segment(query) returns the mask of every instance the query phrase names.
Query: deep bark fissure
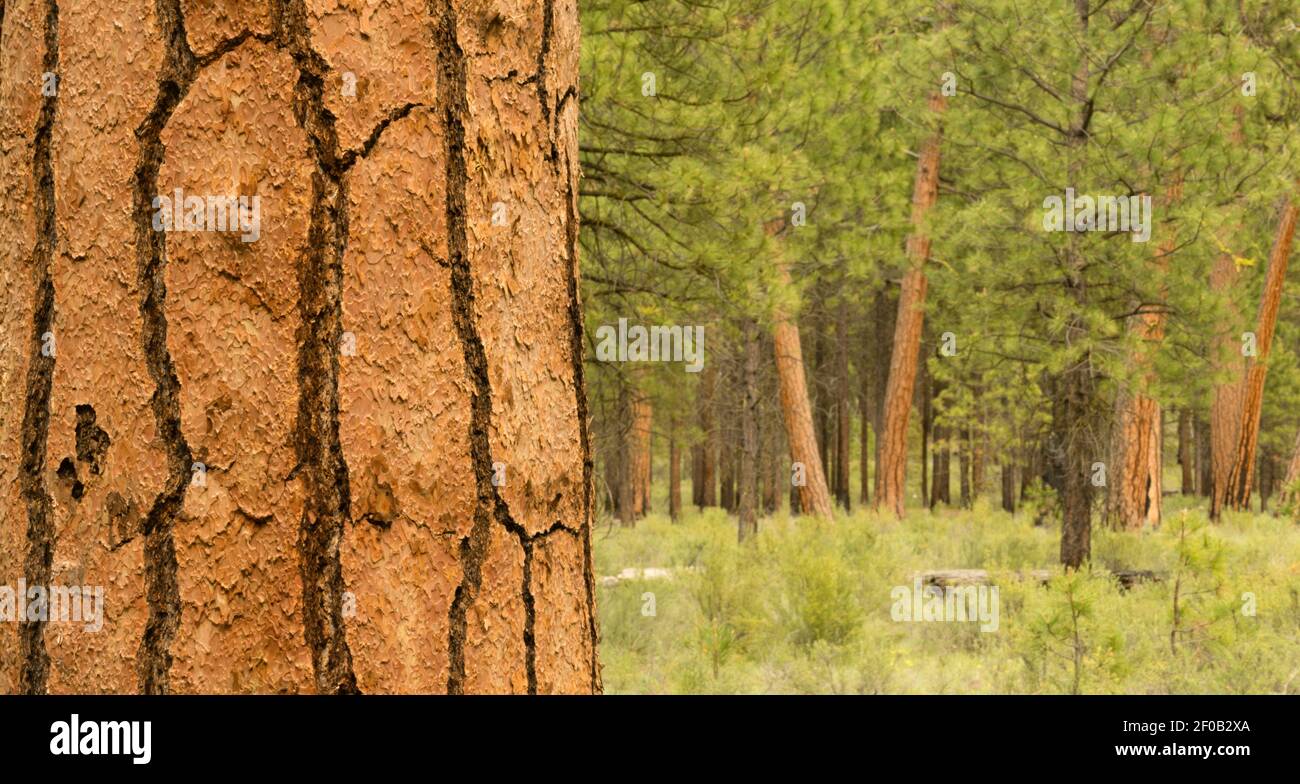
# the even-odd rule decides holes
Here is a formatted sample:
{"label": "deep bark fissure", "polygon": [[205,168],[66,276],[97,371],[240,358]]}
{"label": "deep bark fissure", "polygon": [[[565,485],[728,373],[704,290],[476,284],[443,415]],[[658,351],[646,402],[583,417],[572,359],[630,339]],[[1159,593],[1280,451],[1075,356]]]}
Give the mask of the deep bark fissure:
{"label": "deep bark fissure", "polygon": [[[339,436],[339,347],[342,337],[343,262],[348,238],[348,187],[346,174],[359,153],[339,154],[335,118],[325,104],[324,93],[328,63],[311,46],[304,0],[277,0],[272,3],[274,41],[292,57],[298,72],[293,101],[294,116],[310,141],[309,148],[315,169],[312,175],[312,197],[307,247],[297,261],[299,324],[297,338],[298,404],[294,435],[297,462],[292,475],[303,478],[305,498],[298,539],[303,596],[304,635],[311,652],[317,691],[329,694],[358,692],[343,612],[345,585],[339,547],[351,514],[349,471]],[[367,153],[396,116],[391,115],[373,131],[362,152]]]}
{"label": "deep bark fissure", "polygon": [[[477,490],[477,501],[471,533],[461,541],[462,578],[450,606],[448,642],[449,660],[448,693],[464,693],[466,672],[465,647],[468,608],[478,596],[493,520],[515,536],[522,550],[524,579],[521,593],[525,611],[524,639],[528,692],[536,693],[536,654],[533,632],[535,621],[535,600],[531,588],[532,543],[559,529],[583,538],[588,525],[575,529],[558,521],[545,531],[531,536],[513,517],[492,480],[493,472],[489,431],[492,420],[491,388],[485,348],[474,316],[474,282],[469,260],[467,202],[468,172],[463,118],[469,116],[466,57],[458,39],[456,13],[449,1],[433,12],[436,23],[435,39],[438,47],[439,107],[444,120],[446,197],[445,213],[448,236],[448,264],[450,272],[452,318],[463,353],[467,376],[472,386],[469,438]],[[589,479],[590,458],[584,464],[584,479]]]}
{"label": "deep bark fissure", "polygon": [[146,365],[156,388],[151,401],[157,429],[167,454],[168,475],[143,522],[145,587],[149,614],[139,648],[137,670],[141,693],[164,694],[169,692],[170,648],[180,624],[181,610],[173,532],[174,521],[181,508],[190,479],[192,453],[182,431],[180,413],[180,384],[167,344],[165,235],[154,230],[150,218],[165,150],[160,136],[202,69],[248,41],[269,39],[246,30],[218,44],[211,52],[197,57],[188,44],[180,0],[158,0],[155,6],[159,29],[165,48],[158,75],[157,93],[148,114],[136,129],[139,153],[134,175],[134,205],[138,282],[143,293],[140,306],[143,351]]}
{"label": "deep bark fissure", "polygon": [[594,462],[590,441],[584,358],[584,314],[580,296],[578,246],[578,217],[573,184],[575,180],[570,157],[567,151],[565,155],[566,195],[565,236],[570,272],[567,282],[571,328],[570,356],[574,367],[575,400],[583,465],[583,484],[582,523],[579,534],[584,553],[585,587],[591,649],[591,693],[598,693],[602,690],[597,655],[599,636],[595,606],[595,589],[594,566],[591,547],[591,527],[594,490],[593,480]]}
{"label": "deep bark fissure", "polygon": [[[51,498],[44,477],[50,414],[50,402],[56,351],[46,350],[46,336],[53,326],[55,297],[52,268],[57,239],[57,230],[52,151],[52,137],[57,114],[57,93],[44,96],[34,131],[32,168],[36,234],[31,263],[34,276],[32,354],[27,373],[23,420],[20,482],[28,519],[24,577],[29,585],[48,586],[51,577],[56,536]],[[19,689],[24,694],[44,693],[47,689],[50,662],[44,641],[45,620],[29,620],[19,618],[22,661]],[[59,11],[56,0],[46,0],[43,67],[47,73],[57,73],[59,60],[58,37]]]}

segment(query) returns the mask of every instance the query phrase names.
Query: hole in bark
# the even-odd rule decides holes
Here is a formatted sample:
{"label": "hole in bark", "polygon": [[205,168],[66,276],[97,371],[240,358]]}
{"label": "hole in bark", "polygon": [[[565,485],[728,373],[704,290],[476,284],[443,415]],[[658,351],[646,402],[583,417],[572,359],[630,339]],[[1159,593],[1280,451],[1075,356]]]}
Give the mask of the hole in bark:
{"label": "hole in bark", "polygon": [[87,404],[78,404],[76,408],[76,425],[75,438],[77,459],[83,462],[89,462],[91,473],[98,476],[101,472],[101,461],[111,442],[107,432],[96,425],[96,413],[93,407]]}

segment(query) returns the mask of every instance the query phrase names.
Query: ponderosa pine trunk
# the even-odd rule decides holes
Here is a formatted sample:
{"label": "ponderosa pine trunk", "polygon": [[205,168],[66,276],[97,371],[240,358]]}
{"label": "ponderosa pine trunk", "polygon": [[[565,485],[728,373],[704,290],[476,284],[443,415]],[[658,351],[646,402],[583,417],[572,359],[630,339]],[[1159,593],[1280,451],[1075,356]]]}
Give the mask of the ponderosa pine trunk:
{"label": "ponderosa pine trunk", "polygon": [[648,397],[639,390],[633,390],[630,405],[631,428],[629,429],[628,464],[629,473],[626,479],[631,486],[632,502],[631,516],[633,521],[644,518],[650,511],[651,462],[652,405]]}
{"label": "ponderosa pine trunk", "polygon": [[860,454],[859,473],[860,489],[859,500],[864,506],[870,503],[870,474],[871,458],[870,429],[871,415],[869,403],[869,397],[865,389],[866,385],[865,380],[859,394],[859,446]]}
{"label": "ponderosa pine trunk", "polygon": [[760,355],[757,325],[751,320],[746,320],[743,330],[744,356],[742,368],[743,399],[741,406],[741,446],[739,458],[738,519],[738,541],[743,542],[758,532],[758,472],[759,446],[757,416],[758,398],[758,378]]}
{"label": "ponderosa pine trunk", "polygon": [[[1152,354],[1164,337],[1165,310],[1158,307],[1146,310],[1130,319],[1129,329],[1136,334],[1140,342],[1132,361],[1137,379],[1137,389],[1122,391],[1117,398],[1117,411],[1112,443],[1111,482],[1107,496],[1107,516],[1112,527],[1124,530],[1134,530],[1146,525],[1158,526],[1161,520],[1162,496],[1161,413],[1159,403],[1144,392],[1154,379]],[[1177,239],[1171,231],[1157,246],[1153,266],[1162,282],[1167,275],[1170,254],[1177,248]],[[1159,203],[1161,209],[1168,210],[1182,199],[1182,173],[1176,170]]]}
{"label": "ponderosa pine trunk", "polygon": [[1296,199],[1288,199],[1283,208],[1269,260],[1269,266],[1257,319],[1256,338],[1256,356],[1251,359],[1245,379],[1237,444],[1233,456],[1233,465],[1229,476],[1225,501],[1229,508],[1248,509],[1253,485],[1256,449],[1258,440],[1269,354],[1274,333],[1300,207]]}
{"label": "ponderosa pine trunk", "polygon": [[1194,451],[1193,418],[1191,411],[1185,407],[1179,409],[1177,439],[1177,458],[1181,469],[1180,488],[1180,494],[1186,496],[1196,495],[1196,477]]}
{"label": "ponderosa pine trunk", "polygon": [[924,321],[924,307],[928,282],[923,267],[930,254],[931,240],[924,230],[926,216],[937,201],[942,135],[941,122],[947,99],[938,91],[929,96],[929,110],[936,123],[934,133],[924,142],[918,163],[913,192],[911,221],[912,233],[907,240],[907,269],[903,279],[884,403],[884,425],[880,435],[880,450],[875,503],[877,509],[886,509],[901,519],[904,512],[908,425],[912,406]]}
{"label": "ponderosa pine trunk", "polygon": [[837,502],[846,511],[851,510],[851,468],[852,396],[850,390],[849,363],[848,359],[847,298],[841,294],[837,310],[836,339],[836,454],[835,465]]}
{"label": "ponderosa pine trunk", "polygon": [[1014,513],[1016,509],[1015,475],[1015,462],[1003,462],[1000,467],[1001,489],[1001,505],[1003,510],[1009,513]]}
{"label": "ponderosa pine trunk", "polygon": [[[459,1],[372,7],[370,17],[314,11],[300,0],[234,10],[178,0],[126,0],[112,9],[79,0],[6,4],[0,101],[0,339],[0,488],[0,584],[104,586],[103,629],[88,633],[80,623],[34,621],[0,628],[0,692],[600,692],[590,539],[593,501],[577,254],[577,12],[573,5],[506,0],[493,12],[528,22],[484,44],[482,8]],[[166,233],[153,229],[154,199],[181,188],[192,196],[258,196],[263,220],[255,242],[219,230]],[[343,64],[369,89],[346,95]],[[58,74],[58,95],[40,95],[43,72]],[[511,225],[493,225],[493,202],[505,200]],[[364,35],[368,29],[404,31],[400,39]]]}
{"label": "ponderosa pine trunk", "polygon": [[[794,487],[801,512],[827,519],[833,518],[832,505],[815,435],[798,329],[792,317],[779,307],[774,314],[773,323],[774,352],[779,384],[781,406],[792,462],[801,464],[803,483]],[[776,235],[784,221],[770,222],[767,228],[768,233],[778,245],[777,267],[780,285],[790,287],[789,271],[779,252],[780,237]]]}
{"label": "ponderosa pine trunk", "polygon": [[1300,496],[1300,432],[1298,432],[1280,493],[1279,507],[1292,506],[1292,517],[1300,518],[1300,510],[1295,503]]}
{"label": "ponderosa pine trunk", "polygon": [[[1065,567],[1077,569],[1090,559],[1093,488],[1090,456],[1095,412],[1095,380],[1089,345],[1089,324],[1082,314],[1087,310],[1089,295],[1085,273],[1087,262],[1082,253],[1080,236],[1072,232],[1066,241],[1063,295],[1069,304],[1058,344],[1073,352],[1064,368],[1053,379],[1050,469],[1059,480],[1058,496],[1062,515],[1060,561]],[[1079,180],[1086,162],[1089,127],[1093,114],[1089,96],[1090,54],[1082,49],[1089,36],[1090,5],[1088,0],[1075,0],[1080,47],[1079,61],[1071,80],[1069,99],[1073,116],[1066,142],[1068,178],[1072,183]]]}
{"label": "ponderosa pine trunk", "polygon": [[682,496],[681,492],[682,476],[682,453],[677,426],[677,418],[675,414],[670,420],[669,445],[669,482],[668,495],[670,519],[675,522],[680,520],[682,515]]}
{"label": "ponderosa pine trunk", "polygon": [[1198,496],[1209,498],[1212,494],[1213,480],[1212,442],[1209,421],[1198,415],[1193,419],[1193,429],[1195,441],[1196,476],[1196,488]]}
{"label": "ponderosa pine trunk", "polygon": [[[1217,331],[1211,342],[1212,365],[1216,379],[1211,407],[1208,437],[1210,458],[1209,475],[1210,519],[1218,519],[1226,499],[1241,423],[1240,414],[1244,397],[1244,366],[1235,327],[1239,317],[1236,307],[1230,305],[1229,324]],[[1231,254],[1224,253],[1216,257],[1210,276],[1210,290],[1232,302],[1232,293],[1240,276],[1240,272]]]}
{"label": "ponderosa pine trunk", "polygon": [[700,429],[704,439],[701,451],[701,466],[699,473],[701,487],[699,504],[701,509],[717,505],[719,436],[714,415],[717,389],[717,371],[713,365],[706,363],[702,373],[701,383],[698,392],[697,404]]}

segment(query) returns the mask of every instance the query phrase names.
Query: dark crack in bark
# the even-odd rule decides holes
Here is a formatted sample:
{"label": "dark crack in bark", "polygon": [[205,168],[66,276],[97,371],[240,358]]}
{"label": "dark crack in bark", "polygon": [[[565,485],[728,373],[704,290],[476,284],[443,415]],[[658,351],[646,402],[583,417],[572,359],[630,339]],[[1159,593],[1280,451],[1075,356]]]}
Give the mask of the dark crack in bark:
{"label": "dark crack in bark", "polygon": [[566,203],[565,229],[567,258],[570,265],[570,273],[568,277],[569,315],[571,324],[570,347],[574,374],[575,402],[583,465],[582,488],[582,522],[578,536],[583,550],[585,581],[591,652],[591,693],[601,693],[603,689],[598,661],[599,629],[595,606],[595,587],[594,566],[591,548],[591,524],[593,511],[594,489],[593,483],[594,463],[590,439],[584,363],[584,316],[580,293],[580,271],[577,240],[578,222],[574,189],[575,176],[570,155],[565,151]]}
{"label": "dark crack in bark", "polygon": [[165,235],[153,230],[151,216],[159,172],[166,152],[160,135],[196,77],[199,63],[188,46],[180,0],[156,0],[155,9],[165,51],[158,78],[158,91],[151,110],[136,131],[140,155],[135,170],[134,216],[136,224],[137,271],[142,297],[140,308],[145,362],[156,389],[151,401],[157,429],[167,454],[168,476],[143,522],[146,595],[149,613],[139,650],[137,668],[140,692],[146,694],[167,694],[172,660],[170,649],[180,624],[181,612],[173,529],[189,483],[192,460],[190,448],[182,432],[180,414],[180,384],[167,344]]}
{"label": "dark crack in bark", "polygon": [[[434,19],[439,73],[438,109],[443,123],[445,143],[446,215],[453,321],[463,353],[467,376],[472,388],[469,433],[471,459],[475,475],[477,496],[471,533],[461,541],[460,554],[462,577],[450,607],[448,640],[449,660],[448,693],[464,693],[466,673],[465,650],[469,608],[479,595],[493,521],[515,537],[523,552],[523,576],[521,596],[525,612],[523,637],[528,694],[536,694],[535,600],[531,582],[534,543],[558,530],[582,538],[587,530],[586,525],[577,529],[558,521],[545,531],[531,535],[514,518],[492,480],[493,468],[489,435],[493,416],[492,395],[485,347],[476,325],[474,283],[468,248],[467,188],[469,183],[464,118],[469,116],[467,89],[467,60],[458,38],[456,14],[450,0],[430,8]],[[552,13],[549,1],[545,10],[545,25],[538,74],[539,93],[548,129],[550,125],[543,67],[549,44]],[[585,459],[584,482],[590,483],[590,471]],[[580,402],[580,412],[585,418],[585,399]],[[589,553],[586,567],[590,578]]]}
{"label": "dark crack in bark", "polygon": [[304,0],[272,0],[273,37],[277,45],[290,54],[299,73],[292,103],[296,120],[308,137],[315,169],[312,174],[312,202],[308,242],[297,263],[299,324],[297,365],[299,397],[294,433],[298,476],[305,483],[305,500],[298,541],[303,592],[304,635],[311,652],[317,690],[325,694],[358,693],[358,689],[342,611],[345,588],[339,549],[351,511],[349,475],[339,436],[339,348],[342,336],[343,261],[348,231],[346,172],[356,155],[339,156],[335,119],[323,100],[329,65],[312,47]]}
{"label": "dark crack in bark", "polygon": [[452,318],[464,355],[467,373],[472,385],[471,400],[472,414],[469,432],[477,493],[471,533],[460,542],[461,584],[456,588],[449,612],[448,647],[449,657],[448,694],[463,694],[466,673],[465,646],[468,607],[477,597],[490,537],[492,488],[490,475],[484,475],[483,464],[490,468],[484,417],[490,420],[490,401],[483,392],[488,385],[485,355],[474,322],[472,277],[468,262],[467,211],[466,193],[468,176],[466,160],[464,119],[468,114],[466,58],[458,40],[456,15],[451,0],[441,0],[441,7],[430,6],[435,26],[434,41],[437,48],[438,86],[438,108],[443,123],[445,144],[445,212],[452,299]]}
{"label": "dark crack in bark", "polygon": [[[44,95],[34,131],[32,171],[36,234],[31,263],[34,284],[31,356],[28,368],[22,428],[22,448],[20,483],[27,511],[28,523],[24,577],[29,585],[48,586],[51,577],[56,536],[51,498],[44,477],[50,415],[50,402],[56,351],[46,350],[46,334],[51,332],[54,316],[55,292],[51,270],[57,243],[57,230],[52,151],[52,140],[58,105],[57,90],[54,95]],[[45,620],[30,620],[18,619],[22,660],[19,687],[21,693],[38,694],[47,692],[50,662],[44,639]],[[59,63],[59,10],[56,0],[46,0],[43,71],[57,74]]]}

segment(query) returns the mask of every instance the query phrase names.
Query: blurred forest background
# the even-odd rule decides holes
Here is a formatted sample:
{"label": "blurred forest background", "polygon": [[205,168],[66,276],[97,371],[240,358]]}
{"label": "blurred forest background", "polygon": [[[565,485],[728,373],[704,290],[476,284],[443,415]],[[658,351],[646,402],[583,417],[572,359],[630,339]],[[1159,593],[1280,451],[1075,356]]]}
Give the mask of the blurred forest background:
{"label": "blurred forest background", "polygon": [[[610,692],[1300,692],[1300,305],[1287,275],[1300,192],[1300,14],[1292,3],[1129,0],[935,2],[700,0],[582,2],[580,237],[600,526],[594,531],[606,685]],[[928,571],[979,568],[1001,589],[1001,629],[987,635],[971,624],[902,624],[890,620],[890,590]],[[693,374],[680,362],[599,361],[596,333],[623,320],[630,325],[704,327],[704,368]],[[1126,230],[1045,231],[1045,199],[1077,195],[1151,198],[1149,242]]]}

